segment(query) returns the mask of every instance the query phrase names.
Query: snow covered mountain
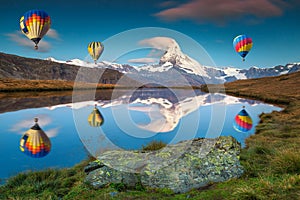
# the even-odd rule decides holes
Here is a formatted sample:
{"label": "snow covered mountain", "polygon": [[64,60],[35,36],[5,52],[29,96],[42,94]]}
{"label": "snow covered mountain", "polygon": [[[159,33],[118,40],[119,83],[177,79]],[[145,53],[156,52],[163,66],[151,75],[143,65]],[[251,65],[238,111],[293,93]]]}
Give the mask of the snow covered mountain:
{"label": "snow covered mountain", "polygon": [[135,70],[135,67],[133,66],[128,65],[124,64],[113,63],[105,61],[100,62],[95,64],[94,62],[89,62],[78,59],[73,59],[65,61],[56,60],[55,58],[50,57],[45,59],[46,60],[54,62],[67,64],[72,65],[81,66],[81,67],[100,68],[104,68],[116,70],[122,73],[127,73],[127,72]]}
{"label": "snow covered mountain", "polygon": [[277,76],[298,71],[300,68],[300,63],[293,63],[285,65],[286,66],[280,65],[269,68],[264,68],[252,67],[248,69],[240,69],[232,67],[219,68],[204,66],[192,58],[182,52],[180,47],[176,41],[172,39],[169,40],[171,41],[168,45],[164,53],[157,64],[138,66],[133,66],[126,64],[120,64],[103,61],[96,64],[76,59],[65,61],[59,61],[52,58],[47,58],[46,60],[80,66],[95,68],[106,68],[116,70],[122,73],[126,73],[126,75],[133,79],[143,83],[158,83],[167,86],[211,84],[229,82],[241,79],[257,78],[269,76]]}
{"label": "snow covered mountain", "polygon": [[178,67],[187,73],[198,75],[209,78],[209,76],[207,73],[206,67],[204,67],[199,63],[195,60],[191,58],[187,55],[182,52],[178,44],[175,40],[172,39],[170,44],[164,54],[160,59],[159,65],[169,64],[167,65],[171,64]]}

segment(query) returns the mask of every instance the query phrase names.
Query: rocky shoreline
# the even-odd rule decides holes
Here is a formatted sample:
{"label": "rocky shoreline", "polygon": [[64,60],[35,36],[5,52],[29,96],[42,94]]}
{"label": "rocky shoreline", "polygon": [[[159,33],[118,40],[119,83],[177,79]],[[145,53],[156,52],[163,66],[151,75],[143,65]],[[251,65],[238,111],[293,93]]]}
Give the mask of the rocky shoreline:
{"label": "rocky shoreline", "polygon": [[96,161],[92,162],[85,168],[86,175],[86,182],[96,188],[102,188],[110,184],[116,184],[121,183],[130,187],[137,185],[141,185],[145,187],[156,188],[167,188],[176,193],[183,193],[195,188],[204,187],[212,183],[226,181],[233,178],[237,178],[242,175],[244,170],[240,163],[239,158],[241,147],[239,143],[231,136],[223,136],[213,139],[202,139],[202,138],[184,141],[173,145],[168,145],[164,148],[160,150],[150,152],[134,151],[126,151],[116,150],[108,151],[99,156]]}

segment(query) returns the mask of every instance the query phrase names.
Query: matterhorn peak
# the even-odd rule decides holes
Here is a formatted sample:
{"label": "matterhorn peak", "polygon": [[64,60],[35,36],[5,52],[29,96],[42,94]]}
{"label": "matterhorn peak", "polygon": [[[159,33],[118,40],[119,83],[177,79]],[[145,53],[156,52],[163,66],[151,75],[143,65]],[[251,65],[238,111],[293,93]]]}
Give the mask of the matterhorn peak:
{"label": "matterhorn peak", "polygon": [[180,47],[178,43],[173,39],[170,38],[169,42],[166,48],[166,50],[164,54],[160,59],[159,64],[163,64],[168,62],[174,64],[172,65],[176,66],[189,73],[195,74],[203,76],[208,76],[205,69],[202,65],[192,58],[182,52]]}
{"label": "matterhorn peak", "polygon": [[163,63],[169,62],[173,64],[174,65],[176,65],[176,60],[178,57],[178,56],[182,57],[183,53],[182,54],[181,49],[178,44],[174,39],[170,39],[169,41],[170,41],[165,50],[165,51],[164,55],[160,58],[160,64],[165,64]]}

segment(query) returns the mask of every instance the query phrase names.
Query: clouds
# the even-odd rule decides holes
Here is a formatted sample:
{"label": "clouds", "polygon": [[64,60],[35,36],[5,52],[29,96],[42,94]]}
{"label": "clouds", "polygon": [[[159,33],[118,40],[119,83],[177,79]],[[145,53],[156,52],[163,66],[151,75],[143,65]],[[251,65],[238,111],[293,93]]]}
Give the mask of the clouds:
{"label": "clouds", "polygon": [[49,37],[57,40],[61,40],[59,35],[57,31],[53,29],[49,29],[49,31],[47,33],[47,37]]}
{"label": "clouds", "polygon": [[147,56],[147,57],[140,58],[136,58],[128,60],[128,62],[138,64],[149,64],[158,63],[159,59],[169,47],[174,45],[174,43],[176,43],[172,38],[166,37],[152,37],[154,38],[149,38],[142,40],[138,42],[138,45],[142,46],[146,48],[152,48],[152,49]]}
{"label": "clouds", "polygon": [[157,63],[158,61],[158,59],[157,58],[153,58],[145,57],[146,58],[143,58],[131,59],[127,61],[131,63],[142,64],[146,64]]}
{"label": "clouds", "polygon": [[[9,39],[10,40],[16,43],[17,45],[32,49],[34,49],[34,43],[25,36],[19,31],[16,31],[12,33],[5,34]],[[51,44],[44,39],[42,39],[39,43],[39,47],[38,51],[41,52],[48,52],[51,48],[52,47]],[[51,38],[55,40],[61,40],[56,30],[52,29],[50,29],[47,34],[47,37]]]}
{"label": "clouds", "polygon": [[163,1],[158,5],[161,7],[167,7],[174,6],[178,4],[176,1]]}
{"label": "clouds", "polygon": [[[40,120],[38,122],[40,126],[45,132],[49,138],[55,137],[58,133],[59,132],[59,128],[45,129],[43,128],[52,123],[52,119],[46,115],[37,115],[39,116],[35,116]],[[22,120],[15,124],[11,127],[10,131],[15,132],[19,134],[23,134],[34,125],[34,121],[33,118],[28,119]]]}
{"label": "clouds", "polygon": [[166,50],[171,46],[174,45],[174,41],[175,42],[172,38],[166,37],[152,37],[154,38],[150,38],[139,41],[139,45],[144,46],[149,46],[155,48],[155,49]]}
{"label": "clouds", "polygon": [[230,21],[236,20],[244,17],[249,16],[257,18],[265,18],[278,16],[282,16],[285,7],[289,5],[282,0],[222,0],[192,0],[188,2],[171,8],[169,8],[164,10],[154,15],[164,20],[171,21],[181,20],[186,19],[194,20],[200,23],[212,22],[218,24],[224,24]]}

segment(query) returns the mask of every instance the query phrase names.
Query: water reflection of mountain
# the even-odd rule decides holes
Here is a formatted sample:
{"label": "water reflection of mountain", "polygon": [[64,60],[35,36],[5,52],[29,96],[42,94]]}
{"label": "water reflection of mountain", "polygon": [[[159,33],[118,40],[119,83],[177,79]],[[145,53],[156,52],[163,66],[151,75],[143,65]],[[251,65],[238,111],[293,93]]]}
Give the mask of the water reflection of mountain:
{"label": "water reflection of mountain", "polygon": [[[61,92],[28,92],[6,93],[0,93],[0,113],[2,113],[14,111],[31,108],[37,108],[55,106],[55,105],[72,103],[73,99],[72,98],[73,91],[65,91]],[[95,98],[91,99],[87,94],[94,93],[94,91],[89,90],[77,92],[76,102],[81,102],[95,100],[100,100],[98,101],[107,100],[111,100],[113,90],[98,90],[95,94]],[[117,94],[114,95],[114,98],[118,98],[120,94],[120,96],[124,94],[124,90],[122,93],[121,89]]]}
{"label": "water reflection of mountain", "polygon": [[128,109],[132,111],[142,112],[149,117],[150,121],[148,124],[137,124],[139,128],[154,132],[167,132],[171,131],[176,128],[181,118],[197,110],[202,106],[217,104],[225,105],[230,104],[246,103],[251,104],[256,104],[260,102],[251,100],[251,101],[221,94],[212,94],[204,93],[199,90],[182,90],[178,89],[174,90],[166,88],[164,89],[156,89],[143,88],[136,90],[131,94],[124,94],[121,98],[117,98],[108,103],[102,103],[102,107],[114,107],[125,104],[129,105]]}
{"label": "water reflection of mountain", "polygon": [[[116,107],[120,105],[129,105],[128,110],[143,113],[149,117],[150,122],[146,124],[136,124],[142,129],[154,132],[168,132],[173,130],[178,124],[181,118],[199,109],[199,107],[218,103],[221,104],[230,104],[245,103],[254,104],[258,103],[257,101],[247,100],[221,94],[212,94],[204,93],[199,90],[169,89],[167,88],[161,89],[145,88],[141,88],[136,90],[98,90],[95,94],[94,91],[81,91],[76,93],[76,102],[80,102],[80,106],[85,106],[94,105],[95,101],[97,101],[98,105],[104,108],[111,107]],[[65,106],[74,107],[69,104],[75,99],[72,99],[72,91],[66,92],[45,92],[33,93],[29,92],[23,93],[2,93],[0,97],[0,113],[32,108],[47,107],[53,110],[57,105],[68,104]]]}
{"label": "water reflection of mountain", "polygon": [[[229,96],[225,94],[215,93],[206,93],[199,90],[171,89],[167,88],[161,89],[157,89],[141,88],[136,90],[131,94],[126,94],[125,92],[121,98],[116,98],[109,103],[112,105],[124,104],[143,103],[148,104],[162,102],[170,102],[174,106],[178,104],[184,105],[197,99],[199,104],[193,105],[198,108],[198,106],[219,103],[230,104],[243,103],[254,104],[261,103],[260,101],[245,99]],[[108,105],[103,104],[104,107]]]}
{"label": "water reflection of mountain", "polygon": [[188,97],[202,95],[206,93],[199,91],[201,90],[193,90],[177,89],[173,89],[173,90],[168,88],[160,89],[153,89],[145,88],[141,88],[139,89],[134,91],[132,95],[130,96],[130,100],[129,102],[131,103],[137,100],[137,99],[144,100],[152,98],[157,99],[161,98],[164,99],[165,99],[174,104],[187,98]]}
{"label": "water reflection of mountain", "polygon": [[129,103],[131,103],[137,100],[138,99],[142,100],[146,100],[151,98],[158,99],[160,98],[165,99],[172,103],[176,103],[180,100],[177,99],[181,96],[176,96],[176,94],[169,89],[168,88],[164,89],[154,89],[142,88],[132,92],[134,93],[130,96]]}

